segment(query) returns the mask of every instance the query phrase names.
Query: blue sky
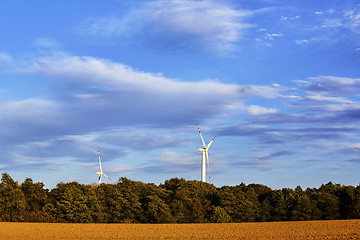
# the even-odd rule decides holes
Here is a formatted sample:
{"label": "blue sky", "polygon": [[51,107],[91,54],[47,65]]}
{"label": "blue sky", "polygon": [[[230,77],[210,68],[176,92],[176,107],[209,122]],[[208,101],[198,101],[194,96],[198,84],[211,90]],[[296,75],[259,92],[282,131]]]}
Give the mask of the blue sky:
{"label": "blue sky", "polygon": [[86,184],[96,183],[98,167],[97,146],[101,150],[104,172],[115,182],[122,176],[138,181],[160,183],[173,177],[200,180],[201,153],[196,149],[203,146],[195,124],[199,124],[206,142],[217,136],[209,151],[211,182],[217,186],[256,183],[264,184],[273,188],[317,187],[330,181],[347,185],[358,185],[360,165],[360,4],[356,1],[286,1],[264,0],[253,1],[231,0],[217,1],[213,0],[95,1],[23,1],[16,0],[3,3],[0,9],[0,149],[2,153],[0,168],[21,183],[27,177],[43,182],[47,188],[54,188],[58,182],[76,181]]}

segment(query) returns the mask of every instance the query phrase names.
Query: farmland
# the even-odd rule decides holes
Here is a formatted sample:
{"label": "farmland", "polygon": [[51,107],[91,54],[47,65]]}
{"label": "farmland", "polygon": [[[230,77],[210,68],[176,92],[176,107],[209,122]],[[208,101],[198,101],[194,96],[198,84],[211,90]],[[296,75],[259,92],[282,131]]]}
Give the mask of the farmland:
{"label": "farmland", "polygon": [[360,239],[360,220],[334,220],[332,221],[313,221],[289,222],[240,223],[200,224],[80,224],[58,223],[16,223],[4,222],[0,223],[0,239],[24,239],[28,240],[43,239],[143,239]]}

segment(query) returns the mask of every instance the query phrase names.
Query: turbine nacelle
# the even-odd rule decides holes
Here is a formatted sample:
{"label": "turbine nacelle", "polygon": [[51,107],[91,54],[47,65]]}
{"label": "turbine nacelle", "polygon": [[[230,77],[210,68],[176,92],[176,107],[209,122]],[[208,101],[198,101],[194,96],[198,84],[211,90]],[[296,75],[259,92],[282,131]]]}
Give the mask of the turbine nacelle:
{"label": "turbine nacelle", "polygon": [[200,148],[198,149],[197,150],[197,151],[202,152],[206,152],[207,150],[208,149]]}

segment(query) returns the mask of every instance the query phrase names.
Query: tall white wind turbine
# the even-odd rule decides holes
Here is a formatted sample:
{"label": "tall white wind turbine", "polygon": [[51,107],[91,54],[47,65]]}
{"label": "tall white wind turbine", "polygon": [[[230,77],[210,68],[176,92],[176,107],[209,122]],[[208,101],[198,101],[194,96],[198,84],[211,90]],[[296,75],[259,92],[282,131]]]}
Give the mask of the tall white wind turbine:
{"label": "tall white wind turbine", "polygon": [[102,168],[100,155],[100,151],[98,147],[99,164],[100,166],[100,172],[97,172],[95,173],[99,175],[98,182],[99,186],[102,182],[100,181],[102,180],[102,176],[104,176],[110,180],[111,180],[104,172],[103,174]]}
{"label": "tall white wind turbine", "polygon": [[[201,170],[202,170],[201,180],[202,182],[206,182],[206,162],[207,162],[208,171],[209,175],[209,179],[210,177],[210,169],[209,165],[208,150],[211,145],[215,139],[216,137],[216,136],[206,145],[202,136],[199,126],[197,124],[197,127],[199,131],[200,136],[204,147],[202,148],[196,149],[200,152],[202,152],[202,166]],[[205,159],[206,156],[206,160]]]}

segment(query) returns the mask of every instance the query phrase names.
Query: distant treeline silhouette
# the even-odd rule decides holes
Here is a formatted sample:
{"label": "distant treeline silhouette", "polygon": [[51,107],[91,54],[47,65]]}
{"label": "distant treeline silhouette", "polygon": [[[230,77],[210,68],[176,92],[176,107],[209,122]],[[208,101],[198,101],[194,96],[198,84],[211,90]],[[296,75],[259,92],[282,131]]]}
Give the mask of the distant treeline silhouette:
{"label": "distant treeline silhouette", "polygon": [[175,178],[168,180],[163,184],[158,185],[121,178],[116,184],[86,185],[75,182],[65,183],[59,183],[53,190],[44,189],[44,184],[40,182],[35,183],[28,177],[20,184],[12,179],[9,174],[3,172],[0,185],[0,221],[29,222],[56,222],[79,223],[203,223],[283,221],[323,220],[336,219],[360,219],[360,185],[356,187],[329,183],[321,185],[320,188],[308,188],[304,190],[299,186],[294,189],[284,188],[280,190],[275,190],[260,184],[256,184],[216,187],[212,184]]}

